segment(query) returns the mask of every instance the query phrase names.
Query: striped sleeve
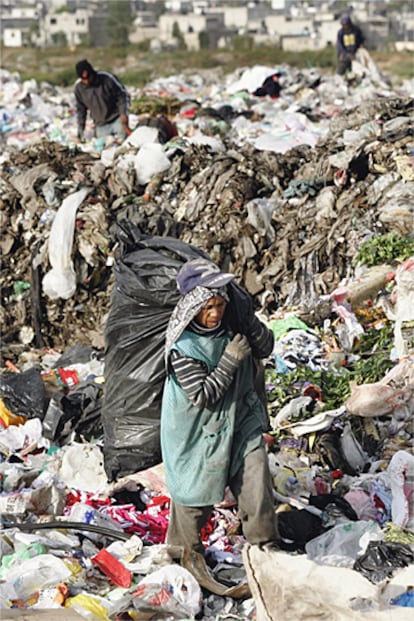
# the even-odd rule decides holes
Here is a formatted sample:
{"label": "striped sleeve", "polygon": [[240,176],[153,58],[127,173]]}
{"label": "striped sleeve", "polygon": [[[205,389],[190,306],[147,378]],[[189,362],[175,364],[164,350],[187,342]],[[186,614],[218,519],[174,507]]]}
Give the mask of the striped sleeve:
{"label": "striped sleeve", "polygon": [[173,371],[177,380],[188,397],[193,404],[200,409],[211,406],[224,396],[232,381],[238,364],[233,361],[231,357],[224,352],[216,368],[210,373],[203,362],[187,357],[175,350],[171,351],[170,361]]}
{"label": "striped sleeve", "polygon": [[253,357],[260,359],[267,357],[272,353],[274,345],[274,334],[269,328],[255,316],[250,326],[248,331],[245,332],[252,350]]}

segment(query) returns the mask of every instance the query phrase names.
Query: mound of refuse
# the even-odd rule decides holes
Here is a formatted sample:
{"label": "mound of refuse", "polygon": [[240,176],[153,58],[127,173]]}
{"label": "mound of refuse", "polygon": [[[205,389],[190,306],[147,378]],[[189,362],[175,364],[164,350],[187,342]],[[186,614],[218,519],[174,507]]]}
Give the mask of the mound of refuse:
{"label": "mound of refuse", "polygon": [[[140,90],[132,89],[131,135],[122,143],[95,141],[92,126],[86,125],[86,143],[78,143],[73,92],[2,73],[1,169],[2,273],[0,408],[0,510],[2,515],[0,607],[49,611],[53,618],[122,619],[285,619],[404,618],[405,607],[412,607],[414,551],[413,477],[414,351],[414,205],[413,82],[394,88],[374,67],[364,68],[352,82],[312,69],[258,66],[225,76],[220,83],[209,72],[158,78]],[[256,312],[275,334],[274,352],[263,362],[270,426],[267,441],[281,541],[279,551],[247,545],[231,493],[215,509],[202,534],[208,568],[185,565],[183,551],[165,544],[170,502],[159,451],[159,389],[162,382],[162,330],[178,295],[171,275],[189,254],[207,256],[224,269],[236,273],[236,281],[253,296]],[[150,122],[139,113],[147,101],[157,101],[178,131],[166,138],[156,114]],[[261,95],[261,84],[277,73],[279,89],[276,96]],[[225,585],[219,593],[214,591],[215,580]]]}
{"label": "mound of refuse", "polygon": [[[279,98],[259,97],[250,94],[272,68],[258,67],[227,76],[224,85],[210,84],[201,77],[187,81],[181,76],[149,84],[140,95],[151,97],[167,93],[181,104],[174,118],[179,135],[162,145],[155,130],[138,125],[122,146],[109,142],[101,152],[95,151],[93,137],[87,145],[76,144],[76,125],[71,93],[32,83],[21,83],[10,75],[5,90],[13,104],[6,102],[2,135],[1,181],[2,195],[2,334],[3,352],[13,360],[25,346],[65,348],[78,342],[102,347],[101,334],[108,308],[112,279],[111,268],[117,243],[116,222],[127,217],[145,233],[177,237],[204,250],[215,262],[235,272],[251,295],[272,297],[274,307],[293,306],[306,314],[312,313],[320,296],[333,290],[351,269],[362,239],[394,230],[403,235],[412,233],[414,175],[412,165],[413,104],[409,89],[396,92],[383,84],[379,86],[366,77],[354,89],[337,76],[322,76],[315,69],[301,72],[284,66],[281,79],[282,89]],[[75,289],[45,292],[44,278],[50,270],[71,269]],[[62,205],[81,190],[82,198],[76,206]]]}

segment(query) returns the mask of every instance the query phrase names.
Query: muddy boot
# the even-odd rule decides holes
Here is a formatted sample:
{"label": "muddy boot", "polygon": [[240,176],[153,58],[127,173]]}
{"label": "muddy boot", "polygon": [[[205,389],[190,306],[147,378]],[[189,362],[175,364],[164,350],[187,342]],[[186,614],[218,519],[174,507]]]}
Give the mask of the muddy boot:
{"label": "muddy boot", "polygon": [[191,573],[197,581],[201,587],[206,589],[212,593],[224,597],[230,597],[236,599],[241,599],[251,597],[251,593],[248,584],[244,583],[229,587],[215,580],[210,571],[202,555],[192,550],[185,549],[182,557],[181,565]]}

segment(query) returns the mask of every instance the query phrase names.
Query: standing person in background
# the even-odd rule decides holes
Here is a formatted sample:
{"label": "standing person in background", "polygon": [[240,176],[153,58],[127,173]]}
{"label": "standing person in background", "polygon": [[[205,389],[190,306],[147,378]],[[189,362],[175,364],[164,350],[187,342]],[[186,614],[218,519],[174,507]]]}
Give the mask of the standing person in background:
{"label": "standing person in background", "polygon": [[237,501],[243,534],[250,544],[273,546],[279,540],[273,496],[273,487],[264,440],[269,427],[267,411],[255,388],[255,360],[265,358],[273,351],[274,335],[254,314],[250,299],[241,333],[233,334],[229,325],[233,309],[227,286],[235,276],[221,271],[210,261],[198,259],[185,263],[176,277],[181,296],[171,316],[166,335],[167,377],[163,392],[161,422],[161,445],[167,485],[172,500],[167,537],[167,544],[184,548],[183,566],[193,573],[201,585],[218,594],[236,596],[234,592],[210,578],[205,564],[200,533],[215,505],[223,501],[225,489],[228,485]]}
{"label": "standing person in background", "polygon": [[76,102],[78,125],[78,139],[83,141],[87,114],[88,109],[95,125],[95,136],[100,139],[111,135],[115,135],[122,142],[130,132],[128,125],[129,96],[125,88],[116,77],[106,71],[96,71],[86,59],[76,63],[76,71],[78,78],[74,90]]}
{"label": "standing person in background", "polygon": [[343,75],[352,70],[352,62],[358,49],[364,45],[364,36],[360,28],[352,22],[351,17],[347,14],[343,14],[340,20],[341,27],[338,32],[337,37],[337,71],[339,75]]}

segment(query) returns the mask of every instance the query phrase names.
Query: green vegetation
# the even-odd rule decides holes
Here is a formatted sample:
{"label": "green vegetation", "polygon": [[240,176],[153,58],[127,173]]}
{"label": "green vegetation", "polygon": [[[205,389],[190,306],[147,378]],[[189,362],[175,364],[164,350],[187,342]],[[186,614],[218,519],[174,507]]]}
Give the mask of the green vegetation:
{"label": "green vegetation", "polygon": [[186,50],[187,47],[185,41],[184,37],[179,26],[178,22],[175,21],[173,24],[172,35],[173,37],[176,41],[178,50]]}
{"label": "green vegetation", "polygon": [[[215,50],[205,49],[194,51],[182,50],[166,50],[156,54],[149,51],[149,41],[125,46],[126,36],[119,44],[108,47],[91,47],[63,48],[55,47],[47,49],[30,48],[3,48],[3,68],[13,72],[17,71],[23,79],[33,79],[63,86],[68,84],[68,74],[73,68],[73,81],[75,77],[74,66],[79,59],[87,58],[95,67],[115,72],[127,85],[141,87],[151,78],[179,73],[192,73],[198,70],[215,68],[226,73],[231,72],[240,67],[250,67],[258,64],[272,66],[290,65],[299,68],[318,67],[327,72],[335,72],[335,51],[331,46],[320,51],[285,52],[274,46],[267,45],[251,46],[250,37],[236,37],[231,48]],[[373,58],[380,68],[390,74],[392,79],[398,78],[403,79],[412,77],[412,55],[408,52],[385,54],[372,52]]]}
{"label": "green vegetation", "polygon": [[241,53],[249,52],[249,53],[253,50],[254,46],[254,41],[252,37],[247,35],[238,35],[232,38],[232,43],[233,51]]}
{"label": "green vegetation", "polygon": [[361,263],[369,267],[382,264],[390,263],[397,260],[400,262],[409,257],[414,255],[414,237],[400,235],[396,232],[390,232],[386,234],[374,236],[362,243],[356,256],[355,263]]}
{"label": "green vegetation", "polygon": [[131,113],[139,115],[144,114],[148,114],[155,116],[162,114],[169,116],[176,114],[180,109],[182,102],[170,97],[149,97],[148,96],[135,98],[130,104]]}
{"label": "green vegetation", "polygon": [[63,47],[67,46],[67,37],[65,32],[63,31],[58,31],[58,32],[51,35],[52,44],[56,47]]}
{"label": "green vegetation", "polygon": [[202,31],[198,34],[199,44],[200,48],[204,50],[209,48],[209,37],[208,32],[204,31]]}
{"label": "green vegetation", "polygon": [[367,329],[355,346],[352,353],[358,359],[349,363],[339,369],[330,369],[319,371],[312,371],[308,366],[299,366],[294,371],[284,374],[278,373],[272,368],[265,368],[265,378],[268,389],[268,400],[271,410],[273,405],[278,411],[293,398],[303,395],[304,385],[310,383],[318,387],[321,391],[324,404],[322,410],[331,410],[340,407],[350,395],[350,382],[354,381],[358,385],[365,383],[373,383],[382,379],[390,368],[394,366],[388,355],[384,355],[384,351],[389,352],[393,344],[393,325],[387,321],[379,330],[373,327]]}
{"label": "green vegetation", "polygon": [[122,77],[122,82],[128,85],[133,85],[140,86],[144,85],[150,81],[152,77],[152,73],[150,69],[142,68],[142,69],[138,68],[135,70],[128,70],[121,74],[117,73],[118,77]]}
{"label": "green vegetation", "polygon": [[265,370],[265,379],[269,392],[267,393],[270,412],[274,408],[278,410],[282,409],[292,399],[303,395],[303,388],[310,383],[318,387],[321,391],[324,404],[324,410],[328,410],[335,409],[341,406],[348,397],[350,393],[349,381],[351,379],[349,374],[345,371],[333,373],[332,371],[312,371],[309,367],[301,366],[293,371],[283,374],[278,373],[273,369],[269,368]]}
{"label": "green vegetation", "polygon": [[54,80],[48,80],[48,82],[54,84],[54,85],[69,86],[73,84],[77,78],[76,73],[74,67],[68,67],[63,69],[55,76]]}
{"label": "green vegetation", "polygon": [[414,69],[413,56],[411,51],[407,51],[396,54],[381,52],[372,55],[382,71],[393,75],[400,80],[412,79],[414,75]]}

